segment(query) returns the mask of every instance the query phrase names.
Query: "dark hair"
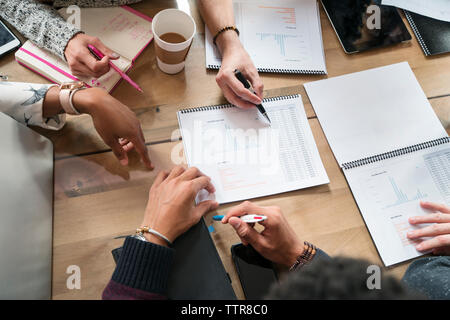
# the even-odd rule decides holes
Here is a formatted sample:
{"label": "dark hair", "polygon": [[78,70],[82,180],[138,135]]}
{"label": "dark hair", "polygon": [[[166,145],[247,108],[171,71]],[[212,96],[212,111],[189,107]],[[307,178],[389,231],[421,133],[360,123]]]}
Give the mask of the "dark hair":
{"label": "dark hair", "polygon": [[416,293],[409,290],[402,282],[391,276],[385,276],[381,273],[380,282],[380,289],[369,289],[367,285],[367,280],[373,273],[368,272],[368,267],[373,264],[367,261],[340,257],[332,259],[317,258],[300,270],[292,272],[283,279],[280,283],[273,286],[266,297],[266,299],[298,300],[309,299],[334,300],[334,299],[383,300],[395,299],[399,300],[414,299],[424,299],[424,297]]}

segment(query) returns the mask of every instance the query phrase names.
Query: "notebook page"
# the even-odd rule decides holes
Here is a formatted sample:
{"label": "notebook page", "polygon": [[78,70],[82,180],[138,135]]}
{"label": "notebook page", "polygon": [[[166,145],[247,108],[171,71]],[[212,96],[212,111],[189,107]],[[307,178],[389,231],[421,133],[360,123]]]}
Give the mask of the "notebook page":
{"label": "notebook page", "polygon": [[412,216],[424,215],[430,213],[420,207],[420,201],[426,201],[450,205],[450,143],[444,144],[405,155],[344,171],[355,198],[380,255],[385,265],[389,266],[423,255],[414,248],[418,242],[412,241],[406,237],[406,233],[415,228],[408,223],[408,218]]}
{"label": "notebook page", "polygon": [[[283,72],[283,70],[291,70],[298,73],[319,72],[326,73],[325,61],[323,48],[318,6],[315,0],[251,1],[235,0],[233,4],[236,25],[240,32],[240,39],[253,61],[256,67],[261,71]],[[221,62],[220,54],[212,41],[212,36],[209,30],[205,26],[206,40],[206,67],[220,66]]]}
{"label": "notebook page", "polygon": [[[107,46],[122,56],[131,61],[140,53],[153,38],[151,27],[151,19],[148,17],[144,18],[122,7],[110,7],[106,8],[81,8],[81,29],[87,34],[98,37]],[[67,19],[68,15],[65,8],[59,10],[60,14]]]}
{"label": "notebook page", "polygon": [[[229,108],[178,114],[182,134],[185,153],[189,166],[196,166],[204,173],[212,178],[212,182],[216,188],[215,198],[220,204],[285,192],[327,183],[329,181],[318,152],[300,97],[265,102],[264,106],[272,122],[270,126],[256,109],[244,110],[233,107]],[[199,196],[198,202],[210,197],[207,194]]]}
{"label": "notebook page", "polygon": [[349,162],[447,136],[446,132],[434,112],[407,62],[401,63],[310,83],[304,85],[322,127],[339,165]]}

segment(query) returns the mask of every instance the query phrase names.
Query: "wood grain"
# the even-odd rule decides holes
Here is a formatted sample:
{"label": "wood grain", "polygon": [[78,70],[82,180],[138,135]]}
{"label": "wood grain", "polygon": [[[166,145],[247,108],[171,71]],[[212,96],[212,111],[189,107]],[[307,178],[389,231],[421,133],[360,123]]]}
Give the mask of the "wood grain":
{"label": "wood grain", "polygon": [[[148,191],[156,173],[143,168],[135,155],[130,167],[120,167],[111,151],[99,154],[61,159],[56,162],[54,241],[54,281],[53,290],[54,298],[63,299],[100,298],[101,293],[114,269],[114,263],[109,252],[115,247],[119,246],[123,240],[114,240],[114,236],[130,234],[141,221],[147,200]],[[309,121],[323,162],[330,180],[330,184],[252,200],[259,205],[277,205],[281,207],[287,219],[299,236],[316,244],[332,256],[342,255],[367,259],[375,263],[382,264],[362,218],[344,176],[337,164],[316,118]],[[224,265],[232,280],[232,284],[239,298],[243,298],[242,290],[231,259],[230,246],[240,241],[230,226],[214,223],[215,231],[212,236]],[[174,166],[171,154],[178,142],[159,144],[149,147],[158,170],[169,169]],[[72,264],[80,265],[82,273],[82,289],[75,291],[67,290],[65,284],[67,266]],[[235,203],[220,206],[217,211],[205,215],[205,222],[212,225],[212,216],[216,214],[225,214]],[[394,276],[401,277],[408,263],[392,268]]]}
{"label": "wood grain", "polygon": [[[135,111],[141,121],[147,142],[152,143],[170,140],[172,134],[178,126],[175,112],[180,108],[220,104],[225,102],[222,94],[215,81],[216,72],[205,69],[204,26],[194,1],[156,0],[158,1],[147,1],[131,6],[149,16],[153,16],[162,9],[179,6],[189,12],[193,16],[198,28],[191,50],[187,58],[185,70],[176,75],[167,75],[157,68],[153,43],[148,47],[138,59],[135,66],[128,75],[143,88],[144,93],[140,93],[123,81],[112,94]],[[405,18],[403,18],[413,37],[411,42],[358,54],[348,55],[343,51],[330,22],[321,7],[321,21],[328,76],[271,74],[265,73],[260,74],[265,85],[265,97],[284,93],[278,90],[285,87],[296,88],[293,92],[302,94],[308,117],[315,115],[302,86],[304,83],[373,68],[404,61],[408,61],[428,98],[450,95],[450,54],[430,58],[425,57]],[[96,133],[89,116],[70,118],[65,128],[60,132],[39,131],[54,141],[57,158],[94,152],[109,150]],[[10,81],[46,82],[46,80],[17,64],[12,54],[0,61],[0,72],[10,75]]]}

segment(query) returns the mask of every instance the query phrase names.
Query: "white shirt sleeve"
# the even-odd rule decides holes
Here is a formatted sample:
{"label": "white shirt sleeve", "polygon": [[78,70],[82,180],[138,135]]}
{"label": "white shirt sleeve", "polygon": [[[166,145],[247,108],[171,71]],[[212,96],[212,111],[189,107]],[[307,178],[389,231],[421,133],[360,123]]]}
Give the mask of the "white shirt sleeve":
{"label": "white shirt sleeve", "polygon": [[52,85],[44,84],[21,83],[0,81],[0,111],[8,115],[18,121],[28,126],[38,126],[46,129],[55,130],[59,130],[64,126],[66,118],[65,114],[56,115],[55,117],[45,118],[42,116],[43,110],[43,104],[44,98],[47,92]]}

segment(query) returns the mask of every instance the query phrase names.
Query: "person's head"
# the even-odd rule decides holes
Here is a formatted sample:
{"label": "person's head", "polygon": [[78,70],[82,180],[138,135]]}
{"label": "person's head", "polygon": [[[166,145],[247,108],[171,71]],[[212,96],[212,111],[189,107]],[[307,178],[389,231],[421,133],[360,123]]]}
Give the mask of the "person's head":
{"label": "person's head", "polygon": [[343,300],[349,299],[368,300],[382,300],[397,299],[401,300],[412,299],[424,299],[424,297],[408,289],[402,282],[391,276],[385,276],[380,271],[378,288],[369,289],[368,283],[377,285],[375,277],[377,276],[373,270],[369,268],[372,264],[366,261],[340,257],[332,259],[314,259],[310,264],[306,265],[300,270],[292,272],[284,279],[280,283],[273,286],[266,297],[266,299],[282,300],[305,300],[309,299],[332,300],[338,299]]}

